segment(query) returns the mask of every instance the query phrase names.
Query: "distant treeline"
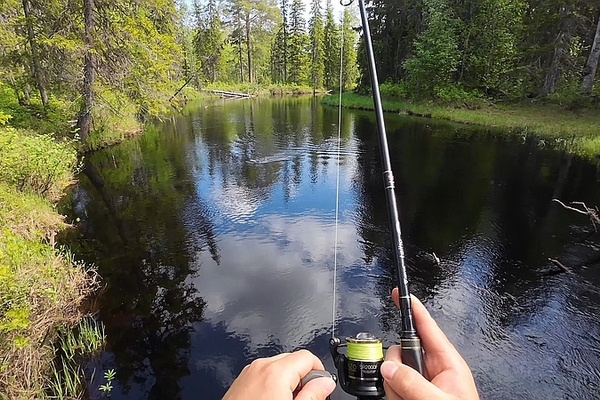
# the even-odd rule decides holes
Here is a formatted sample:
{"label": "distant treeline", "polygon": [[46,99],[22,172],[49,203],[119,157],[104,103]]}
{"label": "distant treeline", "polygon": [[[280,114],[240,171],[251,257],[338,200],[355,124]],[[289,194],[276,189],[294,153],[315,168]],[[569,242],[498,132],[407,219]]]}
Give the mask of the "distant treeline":
{"label": "distant treeline", "polygon": [[[442,97],[458,90],[509,98],[540,97],[567,94],[587,96],[591,94],[600,52],[600,3],[596,0],[369,0],[368,4],[376,58],[381,82],[400,83],[400,88],[421,97]],[[365,68],[363,59],[359,57],[363,78]]]}
{"label": "distant treeline", "polygon": [[354,87],[358,76],[356,56],[357,33],[351,28],[356,25],[355,8],[346,8],[341,19],[335,15],[331,0],[311,0],[308,11],[303,0],[247,0],[210,0],[203,2],[195,0],[189,13],[190,17],[186,26],[186,73],[197,73],[199,82],[227,82],[267,84],[288,84],[318,88],[334,88],[339,86],[340,64],[340,50],[343,45],[343,83],[346,88]]}

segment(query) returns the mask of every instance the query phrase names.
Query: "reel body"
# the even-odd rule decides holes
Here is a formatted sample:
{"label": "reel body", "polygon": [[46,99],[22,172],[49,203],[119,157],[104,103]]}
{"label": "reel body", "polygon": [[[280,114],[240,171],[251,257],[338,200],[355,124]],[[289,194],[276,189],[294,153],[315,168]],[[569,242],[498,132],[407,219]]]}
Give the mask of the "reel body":
{"label": "reel body", "polygon": [[[360,333],[353,337],[348,337],[343,345],[339,338],[334,338],[330,339],[330,350],[338,375],[340,385],[345,392],[360,399],[382,399],[385,395],[383,384],[383,379],[380,372],[380,367],[383,362],[383,346],[381,340],[370,333]],[[338,352],[340,347],[346,347],[346,354]]]}

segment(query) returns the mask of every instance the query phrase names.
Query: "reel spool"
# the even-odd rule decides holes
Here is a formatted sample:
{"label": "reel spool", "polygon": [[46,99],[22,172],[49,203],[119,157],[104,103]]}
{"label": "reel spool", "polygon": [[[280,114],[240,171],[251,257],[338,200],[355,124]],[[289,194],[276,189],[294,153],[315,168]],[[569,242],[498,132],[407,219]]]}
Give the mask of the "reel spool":
{"label": "reel spool", "polygon": [[[348,337],[343,345],[338,337],[330,339],[330,351],[334,360],[334,364],[338,372],[339,382],[343,390],[349,394],[358,397],[359,399],[368,398],[383,398],[385,394],[383,384],[383,379],[380,372],[380,367],[384,360],[383,353],[383,345],[380,339],[376,338],[373,334],[364,332],[358,334],[354,337]],[[338,351],[340,347],[346,347],[346,355]]]}

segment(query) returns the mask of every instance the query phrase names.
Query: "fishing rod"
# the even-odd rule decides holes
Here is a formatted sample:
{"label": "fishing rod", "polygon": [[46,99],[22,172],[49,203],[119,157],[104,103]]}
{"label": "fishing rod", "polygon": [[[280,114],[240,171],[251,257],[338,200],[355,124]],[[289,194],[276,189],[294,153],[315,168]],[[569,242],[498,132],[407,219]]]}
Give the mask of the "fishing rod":
{"label": "fishing rod", "polygon": [[[408,284],[403,245],[396,198],[394,190],[395,186],[391,164],[386,133],[371,35],[365,7],[364,0],[358,0],[369,69],[375,110],[383,171],[383,178],[393,243],[393,259],[397,275],[400,308],[401,324],[400,341],[402,362],[423,374],[423,355],[419,336],[416,330],[412,314],[410,294]],[[338,380],[343,390],[359,399],[380,399],[384,397],[383,380],[380,371],[380,367],[383,362],[383,342],[372,334],[363,332],[353,337],[348,337],[344,344],[338,337],[331,337],[329,345],[335,366],[338,372]],[[345,7],[351,5],[355,0],[341,0],[340,4]],[[344,354],[338,350],[343,347],[347,348]]]}

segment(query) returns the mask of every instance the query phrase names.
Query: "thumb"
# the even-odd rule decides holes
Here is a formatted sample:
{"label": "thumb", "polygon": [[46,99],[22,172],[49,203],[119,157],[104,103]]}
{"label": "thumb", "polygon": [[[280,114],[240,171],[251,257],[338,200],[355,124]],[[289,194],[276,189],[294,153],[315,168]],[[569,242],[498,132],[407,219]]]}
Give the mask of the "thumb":
{"label": "thumb", "polygon": [[442,398],[444,393],[438,388],[427,380],[420,374],[412,368],[394,360],[395,361],[386,361],[382,364],[380,369],[384,380],[384,386],[388,400],[430,400]]}
{"label": "thumb", "polygon": [[305,385],[298,393],[294,398],[296,400],[324,400],[332,393],[336,386],[335,380],[327,377],[320,377],[312,380]]}

